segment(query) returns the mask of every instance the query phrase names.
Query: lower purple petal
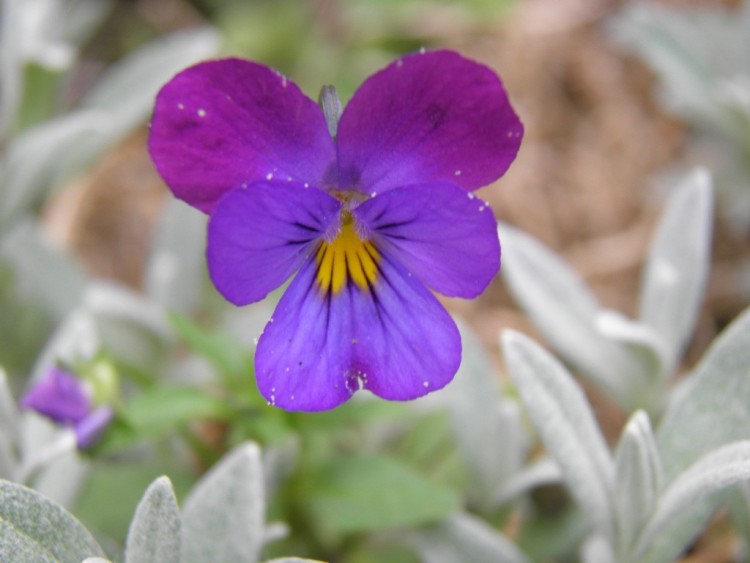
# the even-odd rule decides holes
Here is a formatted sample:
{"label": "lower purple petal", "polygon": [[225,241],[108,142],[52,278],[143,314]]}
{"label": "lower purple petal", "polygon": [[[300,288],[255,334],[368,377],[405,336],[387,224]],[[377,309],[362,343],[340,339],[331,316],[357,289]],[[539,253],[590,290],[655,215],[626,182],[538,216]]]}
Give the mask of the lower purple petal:
{"label": "lower purple petal", "polygon": [[105,405],[94,410],[76,424],[74,428],[77,444],[79,449],[86,449],[96,444],[107,427],[110,423],[114,415],[112,408]]}
{"label": "lower purple petal", "polygon": [[383,398],[393,400],[411,400],[441,388],[452,379],[460,364],[461,352],[460,336],[451,318],[429,291],[388,256],[380,259],[377,281],[368,289],[362,289],[350,280],[338,293],[323,293],[316,281],[317,267],[314,259],[307,261],[284,295],[259,341],[255,358],[256,378],[261,393],[272,404],[288,410],[317,411],[333,408],[346,401],[361,387]]}
{"label": "lower purple petal", "polygon": [[207,262],[212,280],[224,297],[236,305],[243,305],[260,300],[279,286],[297,270],[314,249],[319,239],[338,226],[338,215],[341,205],[337,200],[320,190],[291,182],[287,183],[258,182],[245,189],[234,189],[222,198],[211,216],[208,228]]}
{"label": "lower purple petal", "polygon": [[374,238],[383,251],[393,256],[426,285],[434,290],[447,296],[473,298],[483,291],[498,272],[500,259],[500,249],[497,232],[497,224],[492,211],[487,203],[452,183],[437,182],[393,189],[368,200],[355,209],[354,214],[361,229]]}

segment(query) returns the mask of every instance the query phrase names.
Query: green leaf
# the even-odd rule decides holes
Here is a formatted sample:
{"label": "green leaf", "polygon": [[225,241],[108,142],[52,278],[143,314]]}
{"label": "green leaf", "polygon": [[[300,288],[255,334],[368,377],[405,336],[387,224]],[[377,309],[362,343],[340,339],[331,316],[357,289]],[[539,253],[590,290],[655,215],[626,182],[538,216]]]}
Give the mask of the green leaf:
{"label": "green leaf", "polygon": [[311,519],[325,533],[352,533],[426,524],[437,521],[456,511],[460,504],[458,496],[452,491],[434,484],[406,466],[391,458],[373,455],[357,455],[334,460],[320,470],[313,482],[307,501]]}
{"label": "green leaf", "polygon": [[127,403],[95,449],[99,452],[109,452],[129,447],[141,440],[158,438],[183,427],[190,422],[201,420],[224,420],[230,417],[231,411],[225,403],[208,395],[199,389],[183,386],[161,386],[143,390]]}
{"label": "green leaf", "polygon": [[188,422],[203,419],[222,419],[228,417],[229,411],[225,404],[196,388],[181,386],[163,386],[142,392],[129,403],[125,413],[127,417],[139,431],[153,436],[158,435]]}
{"label": "green leaf", "polygon": [[181,522],[177,502],[171,483],[168,478],[163,476],[154,481],[147,490],[137,508],[128,533],[125,559],[126,563],[180,563],[180,540]]}
{"label": "green leaf", "polygon": [[169,316],[170,323],[180,339],[191,349],[212,363],[223,376],[238,379],[246,379],[252,372],[252,363],[249,355],[231,336],[219,331],[212,331],[199,326],[186,316],[174,313]]}
{"label": "green leaf", "polygon": [[36,492],[20,485],[5,481],[0,481],[0,554],[5,561],[20,561],[78,563],[90,556],[104,556],[104,552],[91,535],[77,520],[60,506]]}

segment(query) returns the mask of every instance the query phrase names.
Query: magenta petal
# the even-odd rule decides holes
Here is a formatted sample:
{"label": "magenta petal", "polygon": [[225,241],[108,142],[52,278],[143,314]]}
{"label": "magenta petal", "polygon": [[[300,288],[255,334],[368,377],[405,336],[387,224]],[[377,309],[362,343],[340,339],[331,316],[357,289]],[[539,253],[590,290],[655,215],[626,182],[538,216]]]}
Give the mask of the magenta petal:
{"label": "magenta petal", "polygon": [[90,400],[81,382],[73,375],[57,367],[53,367],[45,374],[43,378],[28,391],[21,401],[22,406],[33,410],[61,424],[71,425],[79,422],[88,414],[90,407]]}
{"label": "magenta petal", "polygon": [[210,274],[215,286],[224,297],[236,305],[243,305],[262,299],[296,271],[315,249],[319,240],[338,227],[338,216],[342,203],[320,190],[291,182],[259,182],[246,189],[236,189],[225,195],[216,207],[208,225],[207,261]]}
{"label": "magenta petal", "polygon": [[272,404],[288,410],[316,411],[333,408],[345,401],[358,389],[365,388],[383,398],[393,400],[411,400],[443,387],[452,379],[460,364],[461,352],[460,336],[451,318],[428,290],[408,275],[400,265],[384,256],[380,262],[379,279],[370,292],[350,283],[336,295],[322,295],[315,282],[316,267],[314,260],[307,261],[284,295],[259,341],[255,358],[256,378],[261,393]]}
{"label": "magenta petal", "polygon": [[354,211],[357,222],[368,235],[374,238],[379,248],[395,258],[426,285],[447,296],[471,298],[481,294],[499,270],[500,252],[496,221],[489,204],[453,184],[443,182],[397,188],[366,201]]}
{"label": "magenta petal", "polygon": [[339,181],[342,189],[358,189],[366,193],[379,192],[403,185],[443,180],[453,182],[465,189],[475,189],[493,181],[504,173],[516,156],[523,132],[523,127],[510,104],[500,80],[491,69],[450,51],[435,51],[403,57],[366,80],[345,108],[338,129],[339,165]]}
{"label": "magenta petal", "polygon": [[328,132],[322,112],[314,101],[306,97],[295,84],[268,67],[239,59],[224,59],[198,64],[181,72],[162,88],[157,98],[149,140],[149,150],[158,171],[177,197],[209,214],[221,196],[229,190],[269,177],[294,180],[320,185],[334,163],[335,155],[333,142]]}

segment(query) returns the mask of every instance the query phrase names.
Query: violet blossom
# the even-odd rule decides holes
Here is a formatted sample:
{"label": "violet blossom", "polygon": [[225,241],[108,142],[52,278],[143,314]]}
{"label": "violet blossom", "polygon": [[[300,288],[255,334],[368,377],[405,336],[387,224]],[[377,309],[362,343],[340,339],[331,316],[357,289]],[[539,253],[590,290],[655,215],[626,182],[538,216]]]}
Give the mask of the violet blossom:
{"label": "violet blossom", "polygon": [[105,405],[96,407],[93,403],[88,390],[80,380],[70,373],[59,367],[51,367],[41,380],[37,383],[26,393],[21,402],[21,406],[35,411],[59,424],[70,428],[74,431],[78,448],[85,449],[94,445],[111,421],[113,414],[111,407]]}
{"label": "violet blossom", "polygon": [[524,129],[508,100],[500,79],[491,69],[451,51],[427,51],[402,57],[364,81],[342,112],[331,87],[324,88],[320,107],[285,76],[263,65],[234,58],[205,62],[184,70],[165,85],[157,97],[149,141],[150,152],[157,169],[176,197],[210,215],[207,237],[207,259],[210,276],[218,291],[234,305],[245,305],[262,299],[296,273],[257,343],[255,369],[259,390],[269,402],[285,409],[314,411],[337,407],[361,387],[389,400],[410,400],[443,387],[454,377],[461,360],[461,340],[454,322],[430,290],[452,297],[474,298],[484,290],[499,270],[500,250],[493,210],[472,192],[502,176],[515,158]]}

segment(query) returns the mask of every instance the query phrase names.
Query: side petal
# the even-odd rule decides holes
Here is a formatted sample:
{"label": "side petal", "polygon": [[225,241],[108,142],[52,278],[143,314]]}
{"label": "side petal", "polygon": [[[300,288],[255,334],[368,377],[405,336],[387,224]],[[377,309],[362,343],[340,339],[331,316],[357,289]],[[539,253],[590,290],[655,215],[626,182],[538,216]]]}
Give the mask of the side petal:
{"label": "side petal", "polygon": [[163,87],[157,97],[149,139],[149,151],[158,171],[177,197],[209,214],[222,195],[231,189],[270,177],[295,180],[320,185],[336,157],[333,142],[327,130],[322,112],[314,101],[306,97],[294,83],[268,67],[240,59],[224,59],[197,64],[181,72]]}
{"label": "side petal", "polygon": [[450,51],[433,51],[403,57],[366,80],[345,108],[338,127],[339,177],[341,189],[358,189],[366,193],[379,192],[403,185],[440,180],[451,181],[464,188],[472,190],[492,182],[504,173],[516,156],[523,132],[522,125],[510,104],[500,79],[491,69]]}
{"label": "side petal", "polygon": [[497,273],[500,265],[500,249],[495,218],[488,204],[474,195],[451,183],[440,182],[396,188],[366,201],[353,211],[356,221],[366,237],[373,239],[382,251],[394,257],[427,286],[447,296],[473,298],[481,293]]}
{"label": "side petal", "polygon": [[311,258],[303,267],[284,295],[259,341],[255,358],[256,376],[259,390],[270,403],[288,410],[315,411],[333,408],[346,401],[361,387],[390,400],[411,400],[443,387],[452,379],[460,364],[461,352],[460,336],[452,319],[427,289],[408,275],[400,265],[384,256],[380,260],[377,281],[368,289],[363,289],[351,281],[338,293],[323,293],[316,283],[316,263]]}
{"label": "side petal", "polygon": [[207,261],[210,275],[215,286],[226,299],[237,305],[244,305],[261,299],[291,276],[314,250],[319,239],[338,227],[338,216],[341,205],[339,201],[320,190],[291,182],[264,182],[253,184],[246,189],[235,189],[226,194],[217,205],[209,221],[208,228]]}
{"label": "side petal", "polygon": [[52,367],[39,382],[34,385],[22,399],[21,404],[24,408],[29,408],[61,424],[71,425],[79,422],[88,414],[90,407],[90,399],[81,382],[73,375],[57,367]]}

